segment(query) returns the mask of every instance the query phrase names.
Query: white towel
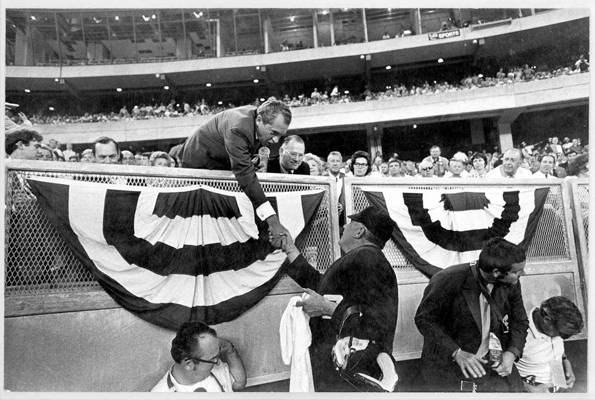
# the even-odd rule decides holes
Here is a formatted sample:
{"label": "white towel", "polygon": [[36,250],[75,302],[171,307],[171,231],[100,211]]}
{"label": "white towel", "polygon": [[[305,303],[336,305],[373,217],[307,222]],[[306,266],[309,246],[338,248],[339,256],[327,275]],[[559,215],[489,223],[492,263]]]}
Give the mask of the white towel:
{"label": "white towel", "polygon": [[312,369],[308,350],[312,340],[309,322],[310,317],[299,307],[295,306],[296,302],[302,300],[300,296],[294,296],[290,300],[286,309],[281,319],[279,327],[281,350],[283,361],[287,366],[291,364],[290,385],[289,392],[314,392]]}

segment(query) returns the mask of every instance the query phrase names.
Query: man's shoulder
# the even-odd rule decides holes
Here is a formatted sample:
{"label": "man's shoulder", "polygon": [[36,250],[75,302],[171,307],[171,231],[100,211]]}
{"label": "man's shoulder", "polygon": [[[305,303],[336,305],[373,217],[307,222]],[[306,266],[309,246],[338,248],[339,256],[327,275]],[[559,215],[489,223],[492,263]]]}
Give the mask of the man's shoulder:
{"label": "man's shoulder", "polygon": [[295,171],[294,174],[305,175],[310,175],[310,168],[307,162],[302,161],[302,162]]}
{"label": "man's shoulder", "polygon": [[435,281],[447,279],[449,281],[466,278],[470,271],[470,263],[463,263],[461,264],[453,265],[443,269],[435,274],[431,279]]}
{"label": "man's shoulder", "polygon": [[529,170],[525,168],[519,167],[516,172],[514,176],[516,177],[514,178],[529,178],[533,176],[533,175],[530,170]]}
{"label": "man's shoulder", "polygon": [[498,166],[489,171],[486,175],[487,177],[494,178],[503,177],[501,171],[501,166]]}
{"label": "man's shoulder", "polygon": [[171,392],[175,391],[173,387],[171,387],[168,383],[168,376],[170,371],[168,368],[168,370],[165,374],[160,380],[151,390],[151,392]]}

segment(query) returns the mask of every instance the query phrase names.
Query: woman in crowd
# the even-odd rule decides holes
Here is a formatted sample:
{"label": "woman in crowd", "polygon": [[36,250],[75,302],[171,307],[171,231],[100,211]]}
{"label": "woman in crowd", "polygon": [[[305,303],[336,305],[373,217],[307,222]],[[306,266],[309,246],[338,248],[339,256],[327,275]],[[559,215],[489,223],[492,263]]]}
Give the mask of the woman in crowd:
{"label": "woman in crowd", "polygon": [[367,152],[359,150],[352,155],[351,160],[350,168],[352,172],[354,177],[363,177],[368,175],[372,171],[371,160],[370,156]]}
{"label": "woman in crowd", "polygon": [[92,149],[85,149],[81,154],[81,158],[80,162],[87,163],[95,163],[95,158]]}
{"label": "woman in crowd", "polygon": [[173,161],[170,156],[166,153],[162,151],[155,151],[157,152],[153,152],[149,158],[150,164],[152,166],[166,167],[170,167],[173,163]]}
{"label": "woman in crowd", "polygon": [[589,178],[589,158],[588,153],[584,153],[571,160],[568,165],[567,172],[567,178]]}
{"label": "woman in crowd", "polygon": [[324,173],[324,162],[317,156],[311,153],[307,153],[304,157],[304,161],[307,162],[310,168],[310,175],[313,176],[322,176]]}
{"label": "woman in crowd", "polygon": [[471,160],[472,165],[473,169],[470,174],[470,178],[485,178],[487,171],[486,167],[488,163],[486,155],[482,153],[477,152],[472,155]]}

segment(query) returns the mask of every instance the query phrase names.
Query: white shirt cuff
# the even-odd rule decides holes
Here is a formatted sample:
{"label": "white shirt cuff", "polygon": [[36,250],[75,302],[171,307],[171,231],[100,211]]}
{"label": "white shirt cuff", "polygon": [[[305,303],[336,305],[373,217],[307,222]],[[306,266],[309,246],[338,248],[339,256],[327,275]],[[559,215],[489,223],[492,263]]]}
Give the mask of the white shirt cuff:
{"label": "white shirt cuff", "polygon": [[264,221],[271,216],[276,214],[276,213],[270,203],[270,202],[267,201],[259,206],[256,210],[256,212],[259,218],[263,221]]}

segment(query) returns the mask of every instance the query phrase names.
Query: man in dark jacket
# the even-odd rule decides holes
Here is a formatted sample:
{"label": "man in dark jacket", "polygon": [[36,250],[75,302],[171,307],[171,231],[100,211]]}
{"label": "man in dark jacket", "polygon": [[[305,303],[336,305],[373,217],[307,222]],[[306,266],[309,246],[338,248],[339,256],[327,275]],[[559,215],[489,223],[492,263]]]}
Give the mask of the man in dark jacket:
{"label": "man in dark jacket", "polygon": [[[309,315],[312,340],[310,351],[315,391],[355,391],[355,388],[341,378],[335,369],[330,350],[335,345],[341,324],[347,310],[354,306],[360,306],[362,317],[347,319],[343,329],[343,335],[350,334],[357,338],[375,341],[386,352],[391,354],[397,321],[398,307],[398,286],[395,272],[382,252],[382,248],[391,236],[395,224],[388,214],[374,207],[369,207],[357,214],[349,216],[351,222],[346,225],[338,243],[345,254],[331,265],[324,275],[309,265],[294,244],[290,236],[283,243],[283,251],[287,254],[290,264],[286,273],[303,287],[308,296],[296,305]],[[323,295],[339,295],[343,298],[337,302],[330,301]]]}
{"label": "man in dark jacket", "polygon": [[277,142],[287,132],[292,116],[288,107],[280,101],[270,99],[258,107],[250,106],[240,107],[224,111],[216,115],[198,128],[184,143],[179,153],[182,168],[197,168],[213,170],[232,170],[241,188],[252,202],[259,218],[267,223],[276,240],[286,230],[280,223],[277,215],[271,205],[267,200],[256,174],[256,169],[252,159],[260,147],[264,147]]}
{"label": "man in dark jacket", "polygon": [[[524,347],[529,323],[523,303],[519,278],[523,275],[526,257],[524,249],[501,238],[492,238],[486,242],[477,262],[455,265],[436,273],[429,282],[415,316],[416,326],[424,338],[420,368],[422,381],[420,391],[471,391],[475,385],[478,391],[511,391],[522,390],[522,382],[513,362],[521,356]],[[499,365],[491,367],[487,359],[491,333],[495,334],[501,345],[502,359]],[[492,303],[484,293],[491,292]]]}
{"label": "man in dark jacket", "polygon": [[298,135],[290,135],[285,138],[280,148],[278,157],[272,158],[269,161],[267,167],[267,172],[272,173],[279,173],[303,175],[310,175],[310,169],[308,164],[303,161],[305,152],[305,143]]}

